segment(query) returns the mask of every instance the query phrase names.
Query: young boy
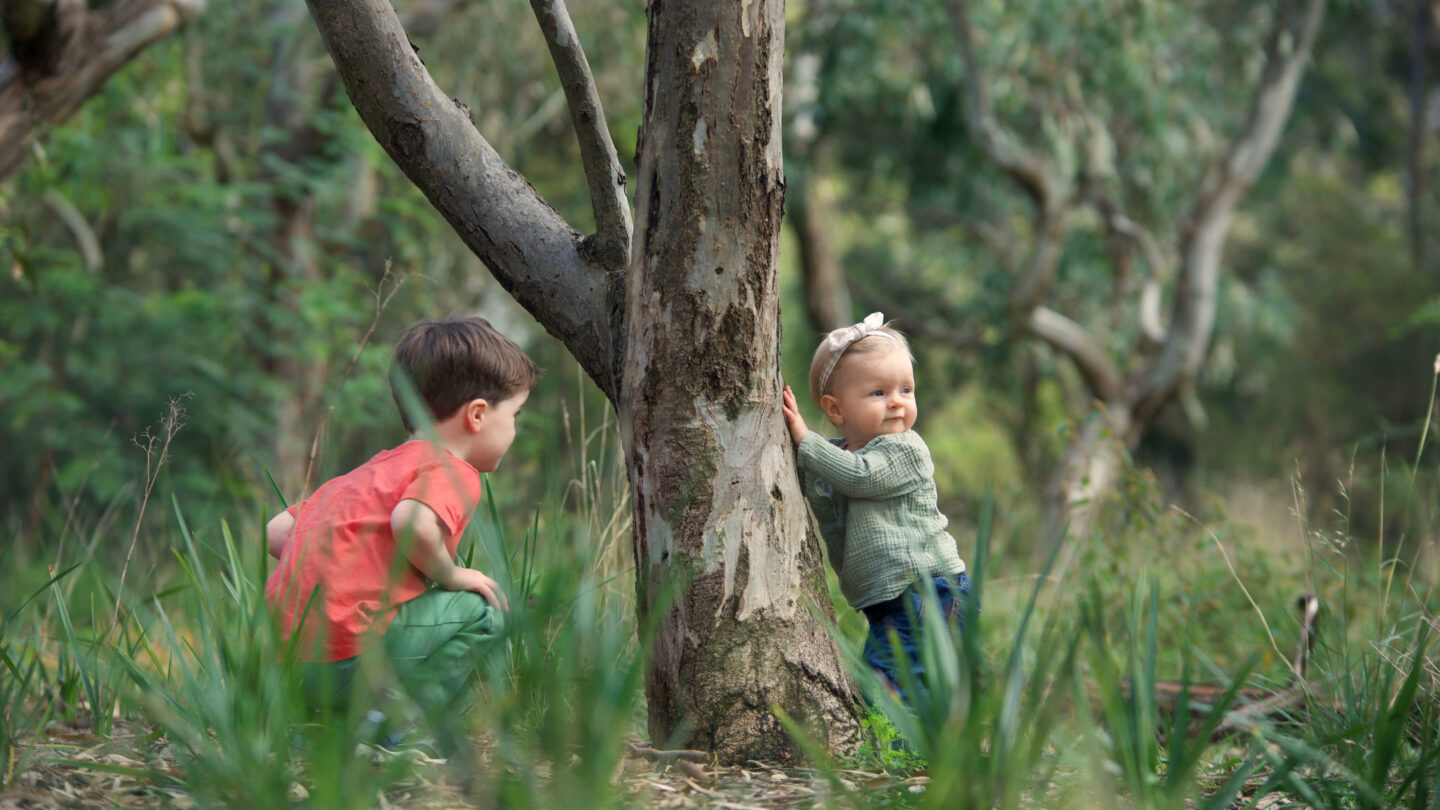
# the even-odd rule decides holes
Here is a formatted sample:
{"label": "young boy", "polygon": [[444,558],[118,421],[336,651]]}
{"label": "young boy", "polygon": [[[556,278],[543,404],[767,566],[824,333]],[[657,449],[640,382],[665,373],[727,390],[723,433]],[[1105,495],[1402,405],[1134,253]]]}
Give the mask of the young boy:
{"label": "young boy", "polygon": [[[905,337],[885,324],[879,312],[857,324],[832,331],[813,354],[810,377],[811,398],[843,437],[828,441],[808,429],[789,386],[783,392],[782,408],[797,454],[805,495],[815,515],[846,600],[865,615],[870,625],[864,649],[865,660],[899,691],[904,668],[919,686],[924,672],[920,658],[922,594],[933,589],[943,616],[957,628],[963,625],[964,605],[971,586],[954,539],[946,530],[948,520],[939,510],[933,463],[925,441],[913,430],[917,415],[913,362]],[[897,635],[905,660],[896,662],[888,636]]]}
{"label": "young boy", "polygon": [[[280,561],[267,581],[266,596],[295,652],[311,705],[345,705],[363,652],[380,647],[413,699],[433,717],[443,716],[465,688],[484,649],[500,635],[508,602],[495,581],[480,571],[455,565],[457,543],[481,497],[481,472],[494,471],[515,437],[515,420],[538,376],[538,368],[522,350],[482,319],[473,317],[414,324],[396,346],[391,386],[411,440],[378,454],[351,472],[325,483],[310,497],[274,517],[267,525],[268,552]],[[403,375],[434,418],[434,432],[421,439],[404,406],[396,380]]]}

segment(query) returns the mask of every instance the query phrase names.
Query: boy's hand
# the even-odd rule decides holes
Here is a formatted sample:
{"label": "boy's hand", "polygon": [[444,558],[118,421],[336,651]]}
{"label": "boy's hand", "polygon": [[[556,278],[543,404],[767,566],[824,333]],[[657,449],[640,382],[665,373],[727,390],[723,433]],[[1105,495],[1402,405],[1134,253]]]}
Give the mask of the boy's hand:
{"label": "boy's hand", "polygon": [[466,590],[478,593],[495,606],[508,611],[508,601],[496,582],[477,570],[457,566],[450,554],[445,543],[447,529],[436,513],[422,502],[411,499],[401,501],[391,513],[392,530],[411,564],[427,577],[444,589],[453,591]]}
{"label": "boy's hand", "polygon": [[503,610],[509,610],[508,600],[495,580],[475,569],[456,567],[453,576],[449,582],[439,584],[448,590],[466,590],[478,593],[493,605]]}
{"label": "boy's hand", "polygon": [[787,385],[784,390],[782,397],[782,409],[793,443],[798,446],[809,430],[803,418],[799,413],[796,399],[791,387]]}

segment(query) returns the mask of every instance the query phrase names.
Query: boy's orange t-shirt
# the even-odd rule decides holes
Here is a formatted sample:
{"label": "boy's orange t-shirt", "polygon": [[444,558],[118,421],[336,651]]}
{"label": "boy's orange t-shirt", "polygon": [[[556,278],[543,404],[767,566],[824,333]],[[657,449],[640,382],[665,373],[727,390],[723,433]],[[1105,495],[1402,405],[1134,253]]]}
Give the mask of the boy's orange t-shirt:
{"label": "boy's orange t-shirt", "polygon": [[296,519],[291,537],[266,585],[266,600],[278,612],[283,636],[290,640],[303,620],[306,633],[295,651],[301,661],[341,661],[355,656],[387,629],[397,606],[426,592],[429,582],[407,559],[391,527],[391,513],[402,500],[417,500],[433,510],[447,529],[446,549],[452,556],[478,502],[482,489],[479,471],[441,446],[417,440],[383,451],[353,471],[325,483],[311,497],[287,509]]}

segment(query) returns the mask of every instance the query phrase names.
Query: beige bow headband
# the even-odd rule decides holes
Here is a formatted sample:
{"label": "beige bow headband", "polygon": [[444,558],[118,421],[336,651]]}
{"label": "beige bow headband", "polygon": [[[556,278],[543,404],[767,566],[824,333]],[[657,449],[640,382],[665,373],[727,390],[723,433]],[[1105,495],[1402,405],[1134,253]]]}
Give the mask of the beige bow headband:
{"label": "beige bow headband", "polygon": [[818,379],[818,392],[824,392],[831,376],[838,362],[852,344],[872,335],[877,335],[893,341],[899,342],[895,335],[884,330],[884,315],[879,312],[873,312],[859,323],[831,331],[825,339],[824,344],[830,352],[830,357]]}

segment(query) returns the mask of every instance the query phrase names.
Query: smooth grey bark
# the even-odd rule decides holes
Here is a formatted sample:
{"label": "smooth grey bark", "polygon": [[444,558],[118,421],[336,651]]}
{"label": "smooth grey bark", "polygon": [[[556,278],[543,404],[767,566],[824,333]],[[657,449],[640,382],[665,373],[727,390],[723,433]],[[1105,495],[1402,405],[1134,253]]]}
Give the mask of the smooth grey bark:
{"label": "smooth grey bark", "polygon": [[[1266,65],[1255,87],[1247,119],[1205,173],[1174,249],[1177,255],[1169,324],[1162,323],[1159,311],[1160,286],[1168,280],[1169,263],[1153,234],[1125,214],[1118,205],[1060,174],[1049,159],[995,121],[986,89],[984,67],[977,56],[967,0],[950,0],[950,21],[965,67],[966,124],[985,158],[1012,178],[1031,200],[1033,243],[1010,295],[1011,316],[1076,366],[1096,406],[1083,420],[1047,492],[1046,537],[1054,537],[1065,521],[1083,532],[1093,519],[1093,507],[1119,480],[1126,452],[1133,449],[1164,408],[1190,388],[1208,352],[1215,321],[1217,289],[1225,241],[1236,208],[1271,157],[1292,108],[1296,92],[1324,16],[1327,0],[1307,0],[1293,13],[1279,12],[1266,46]],[[1116,362],[1082,325],[1047,307],[1068,214],[1082,204],[1095,205],[1111,232],[1135,243],[1151,274],[1142,286],[1138,329],[1142,342],[1124,362]],[[1075,129],[1080,132],[1100,124],[1082,113]]]}
{"label": "smooth grey bark", "polygon": [[84,0],[6,0],[0,7],[0,15],[10,47],[10,54],[0,65],[0,180],[10,175],[20,165],[35,139],[52,126],[64,120],[116,72],[149,45],[174,33],[184,22],[204,11],[204,0],[122,0],[91,11]]}
{"label": "smooth grey bark", "polygon": [[[604,132],[604,120],[559,1],[532,3],[557,61],[577,129],[593,141],[582,153],[599,231],[591,237],[576,232],[488,146],[462,108],[434,85],[385,0],[307,0],[356,108],[376,138],[516,299],[571,351],[616,406],[635,506],[634,538],[640,611],[661,627],[647,681],[650,730],[656,740],[706,748],[723,760],[797,761],[799,753],[772,714],[776,705],[814,730],[837,752],[857,743],[859,701],[826,628],[828,608],[819,543],[811,528],[779,409],[778,245],[784,194],[779,131],[785,7],[780,0],[760,0],[742,5],[686,0],[650,4],[634,240],[614,204],[624,180]],[[662,599],[671,582],[680,585],[674,600]]]}

